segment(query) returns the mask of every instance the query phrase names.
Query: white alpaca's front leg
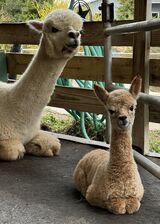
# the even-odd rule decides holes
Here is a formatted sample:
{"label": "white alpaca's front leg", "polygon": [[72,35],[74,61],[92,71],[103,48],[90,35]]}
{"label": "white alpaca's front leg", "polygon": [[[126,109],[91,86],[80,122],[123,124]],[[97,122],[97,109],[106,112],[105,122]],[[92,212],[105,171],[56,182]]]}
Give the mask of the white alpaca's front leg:
{"label": "white alpaca's front leg", "polygon": [[25,151],[25,149],[23,145],[19,140],[13,139],[9,139],[5,140],[0,140],[0,159],[3,160],[10,161],[19,159],[23,158]]}
{"label": "white alpaca's front leg", "polygon": [[50,157],[56,155],[58,156],[61,145],[59,140],[52,134],[51,133],[40,130],[39,130],[38,134],[29,142],[25,145],[26,153],[31,154],[37,156],[46,156]]}

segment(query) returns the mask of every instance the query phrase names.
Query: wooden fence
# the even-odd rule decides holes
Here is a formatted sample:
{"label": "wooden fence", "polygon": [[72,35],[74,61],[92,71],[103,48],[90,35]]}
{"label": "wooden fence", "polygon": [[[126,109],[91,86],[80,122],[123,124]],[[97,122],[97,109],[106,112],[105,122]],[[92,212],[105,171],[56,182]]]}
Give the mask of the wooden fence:
{"label": "wooden fence", "polygon": [[[104,113],[104,109],[96,98],[92,90],[75,88],[65,87],[57,87],[49,105],[52,106],[74,109],[84,111],[99,113]],[[62,74],[62,77],[73,79],[91,80],[98,81],[105,81],[104,69],[105,70],[103,57],[94,57],[76,56],[71,60],[69,61]],[[117,36],[113,36],[112,41],[112,46],[134,46],[134,56],[140,53],[135,49],[141,49],[140,55],[143,59],[143,64],[140,69],[144,82],[143,90],[145,93],[145,88],[149,86],[146,83],[147,76],[145,76],[145,71],[142,69],[145,67],[147,47],[145,43],[149,42],[149,46],[158,47],[160,46],[160,30],[149,32],[150,38],[146,40],[146,34],[122,34]],[[25,23],[0,23],[0,44],[30,44],[37,45],[41,36],[33,31],[30,31]],[[140,71],[132,68],[139,64],[135,59],[137,57],[131,58],[118,58],[113,58],[113,64],[112,68],[113,82],[124,83],[130,83],[135,72]],[[103,45],[104,41],[103,22],[84,22],[84,33],[82,36],[82,45]],[[8,72],[12,74],[22,74],[30,61],[33,55],[29,54],[7,53],[6,55],[8,67]],[[147,121],[156,122],[160,123],[160,118],[158,110],[154,107],[147,108],[145,106],[139,109],[138,113],[141,113],[141,117],[147,113],[148,113],[148,118],[142,121],[143,127],[140,131],[142,134],[143,143],[142,144],[138,142],[136,145],[141,147],[146,152],[148,151],[147,146],[144,144],[147,136],[146,127],[144,129],[144,123]],[[152,86],[160,86],[160,59],[150,59],[148,64],[149,68],[149,78],[148,83]],[[135,0],[135,21],[147,19],[147,8],[150,1],[148,0]],[[112,26],[129,23],[134,21],[118,21],[112,23]],[[135,46],[136,43],[140,43],[136,47]]]}

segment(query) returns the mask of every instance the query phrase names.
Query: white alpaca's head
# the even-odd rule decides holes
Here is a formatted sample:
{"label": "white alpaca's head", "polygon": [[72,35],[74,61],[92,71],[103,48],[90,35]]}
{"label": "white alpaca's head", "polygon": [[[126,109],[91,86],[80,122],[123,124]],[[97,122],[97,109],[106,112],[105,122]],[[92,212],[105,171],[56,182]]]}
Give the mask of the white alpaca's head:
{"label": "white alpaca's head", "polygon": [[79,15],[74,12],[70,10],[64,10],[60,9],[52,12],[48,15],[44,21],[45,22],[33,21],[29,21],[28,24],[31,29],[33,29],[38,32],[42,32],[42,40],[41,40],[47,55],[52,58],[70,58],[74,56],[77,52],[79,48],[80,44],[81,36],[81,32],[83,24],[82,19]]}
{"label": "white alpaca's head", "polygon": [[135,76],[133,80],[132,81],[129,91],[122,89],[114,90],[113,92],[109,93],[108,91],[101,87],[97,85],[94,86],[94,90],[95,94],[97,97],[103,104],[108,112],[109,112],[112,126],[113,129],[122,130],[126,130],[131,129],[134,122],[135,115],[135,111],[137,103],[136,100],[141,89],[141,84],[142,80],[141,80],[140,76]]}

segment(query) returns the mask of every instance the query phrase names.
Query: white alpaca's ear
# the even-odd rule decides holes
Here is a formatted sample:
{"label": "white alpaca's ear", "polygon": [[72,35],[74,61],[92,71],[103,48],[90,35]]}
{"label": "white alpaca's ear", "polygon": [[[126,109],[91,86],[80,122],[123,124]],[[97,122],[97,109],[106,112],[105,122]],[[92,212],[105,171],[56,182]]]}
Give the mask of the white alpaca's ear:
{"label": "white alpaca's ear", "polygon": [[27,21],[27,25],[28,25],[30,29],[34,30],[39,33],[43,32],[42,31],[43,26],[43,22],[33,20],[28,22]]}
{"label": "white alpaca's ear", "polygon": [[94,92],[97,97],[102,103],[106,105],[108,98],[109,94],[108,91],[96,84],[94,84]]}
{"label": "white alpaca's ear", "polygon": [[129,91],[136,100],[138,96],[138,95],[140,92],[141,91],[142,79],[140,75],[138,75],[134,77],[131,83],[131,85]]}

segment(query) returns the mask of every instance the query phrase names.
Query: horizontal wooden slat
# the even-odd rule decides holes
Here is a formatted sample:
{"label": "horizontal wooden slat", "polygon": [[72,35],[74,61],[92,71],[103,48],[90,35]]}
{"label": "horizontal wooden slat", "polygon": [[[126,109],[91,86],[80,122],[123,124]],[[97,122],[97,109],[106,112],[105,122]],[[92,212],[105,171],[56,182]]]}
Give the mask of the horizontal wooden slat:
{"label": "horizontal wooden slat", "polygon": [[[94,57],[80,56],[76,56],[68,62],[62,74],[62,77],[73,79],[91,80],[104,81],[104,58],[102,57]],[[128,83],[131,81],[132,71],[132,59],[130,58],[114,58],[113,61],[113,81],[116,82],[120,82],[124,83]],[[33,55],[25,54],[14,54],[9,53],[7,54],[8,72],[11,74],[19,74],[23,73],[31,59],[32,59]]]}
{"label": "horizontal wooden slat", "polygon": [[[102,57],[91,57],[77,56],[70,60],[62,73],[62,77],[73,79],[92,80],[104,81],[104,58]],[[113,81],[116,82],[126,83],[130,83],[130,82],[132,78],[132,59],[130,58],[113,58],[113,64],[112,68],[113,76]],[[33,55],[29,54],[14,54],[8,53],[7,56],[8,68],[8,72],[11,74],[19,74],[23,73],[31,59],[32,59]],[[160,59],[151,59],[150,62],[150,85],[156,86],[160,86]]]}
{"label": "horizontal wooden slat", "polygon": [[[93,112],[99,114],[104,114],[106,113],[104,108],[103,106],[95,96],[95,95],[92,89],[85,89],[77,88],[63,87],[57,86],[49,104],[51,106],[53,106],[68,109],[73,109],[84,112]],[[152,122],[160,123],[160,120],[159,111],[156,110],[156,108],[152,106],[149,111],[150,113],[149,119],[151,123]]]}
{"label": "horizontal wooden slat", "polygon": [[27,54],[11,53],[7,53],[6,56],[7,59],[8,73],[13,74],[22,74],[25,70],[30,62],[33,56],[33,54]]}
{"label": "horizontal wooden slat", "polygon": [[[77,79],[88,80],[92,79],[93,80],[104,80],[103,76],[104,72],[104,59],[101,57],[90,57],[76,56],[68,62],[62,74],[62,77],[73,79]],[[31,60],[33,56],[34,55],[28,54],[14,54],[8,53],[7,56],[8,72],[12,74],[19,74],[23,73],[26,68]]]}
{"label": "horizontal wooden slat", "polygon": [[157,31],[152,31],[151,34],[151,46],[156,47],[160,47],[160,30],[155,30]]}
{"label": "horizontal wooden slat", "polygon": [[68,109],[73,109],[81,111],[85,111],[99,113],[105,113],[104,107],[101,105],[91,89],[86,89],[67,87],[63,87],[57,86],[49,104],[49,106],[53,106]]}
{"label": "horizontal wooden slat", "polygon": [[12,44],[16,43],[21,44],[37,44],[39,43],[40,35],[35,32],[30,30],[26,24],[27,23],[0,23],[0,43],[5,44]]}
{"label": "horizontal wooden slat", "polygon": [[[82,37],[82,45],[104,45],[104,38],[103,23],[101,22],[87,22],[85,23],[84,24],[84,34]],[[113,36],[112,39],[112,45],[115,46],[132,46],[133,44],[133,34],[121,34],[123,35]],[[118,21],[120,22],[115,22],[111,25],[113,26],[126,23],[126,24],[129,22],[125,21]]]}
{"label": "horizontal wooden slat", "polygon": [[[40,35],[35,32],[30,30],[26,24],[27,23],[0,23],[0,44],[12,44],[16,43],[25,44],[39,44]],[[84,33],[82,36],[82,45],[103,45],[104,41],[103,28],[103,23],[99,22],[85,22],[84,25]],[[132,46],[133,44],[133,34],[122,34],[124,35],[113,36],[112,39],[112,45],[115,46]],[[160,34],[160,30],[156,31],[152,31],[151,34],[151,46],[160,46],[160,37],[159,39]],[[113,26],[121,24],[126,24],[133,21],[117,21],[112,24],[112,26]]]}
{"label": "horizontal wooden slat", "polygon": [[[35,32],[36,31],[31,31],[26,24],[27,23],[0,23],[0,44],[12,44],[16,43],[23,44],[39,44],[40,35]],[[104,41],[103,28],[103,23],[101,22],[85,22],[84,25],[84,33],[82,36],[82,45],[103,45]],[[112,42],[113,45],[118,46],[131,46],[133,42],[133,34],[129,35],[123,34],[125,35],[119,35],[117,39],[117,37],[113,37]],[[129,23],[127,22],[122,21],[124,22],[119,21],[121,22],[114,22],[113,25],[120,24]]]}
{"label": "horizontal wooden slat", "polygon": [[103,81],[104,79],[104,58],[102,57],[91,57],[77,56],[72,59],[73,60],[68,61],[67,65],[62,73],[62,77],[74,79],[89,80],[96,80]]}

